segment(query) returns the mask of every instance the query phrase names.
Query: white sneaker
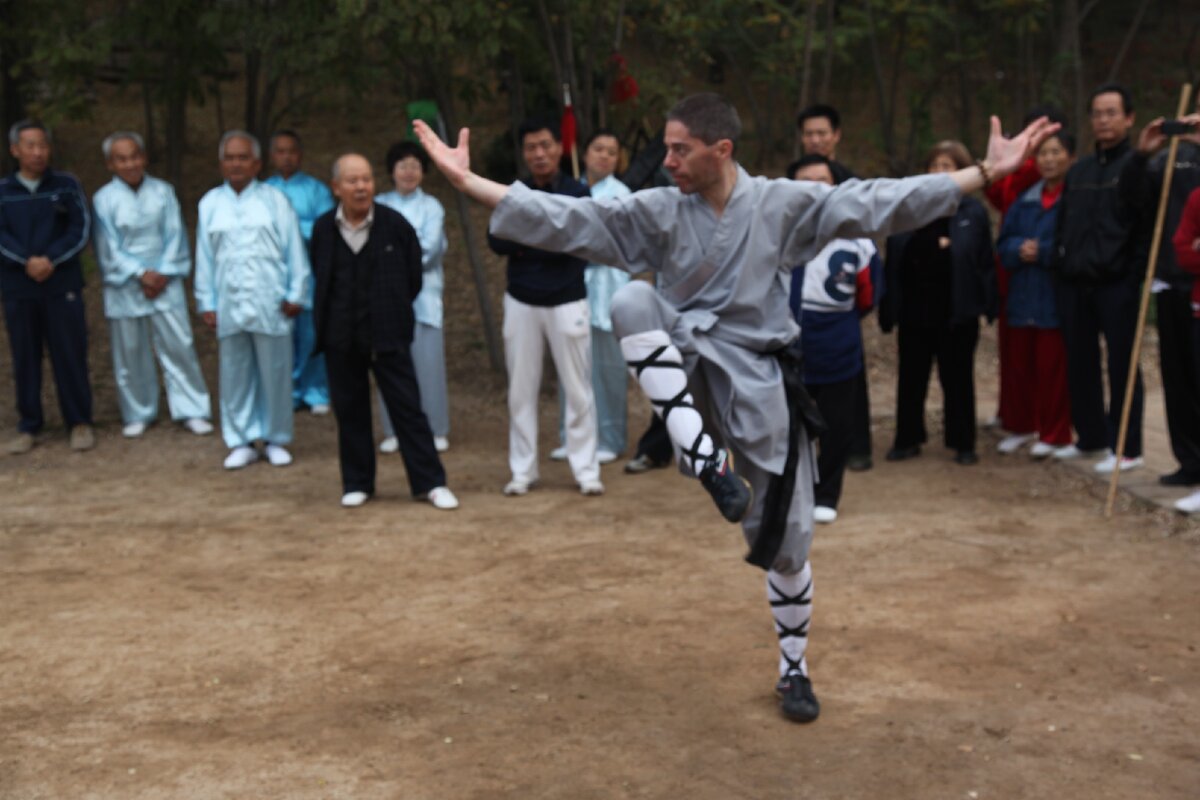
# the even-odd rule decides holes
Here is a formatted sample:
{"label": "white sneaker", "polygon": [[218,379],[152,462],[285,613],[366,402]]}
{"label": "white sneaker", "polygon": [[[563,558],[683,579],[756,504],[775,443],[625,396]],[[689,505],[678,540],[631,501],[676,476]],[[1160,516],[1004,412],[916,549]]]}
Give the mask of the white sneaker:
{"label": "white sneaker", "polygon": [[504,486],[503,493],[507,496],[522,496],[530,492],[531,484],[527,482],[514,479]]}
{"label": "white sneaker", "polygon": [[1074,444],[1071,444],[1055,449],[1051,456],[1057,460],[1069,460],[1079,458],[1087,458],[1096,457],[1107,454],[1109,452],[1103,449],[1097,450],[1081,450]]}
{"label": "white sneaker", "polygon": [[1042,441],[1039,441],[1034,443],[1029,452],[1030,456],[1035,459],[1042,459],[1052,455],[1059,449],[1056,446]]}
{"label": "white sneaker", "polygon": [[243,468],[253,463],[259,459],[259,453],[255,448],[245,445],[233,448],[230,452],[224,462],[224,468],[228,470],[235,470]]}
{"label": "white sneaker", "polygon": [[[1118,466],[1118,460],[1115,454],[1111,454],[1093,466],[1094,471],[1101,474],[1111,474]],[[1124,472],[1144,466],[1144,459],[1141,457],[1132,458],[1128,457],[1121,457],[1119,460],[1119,471]]]}
{"label": "white sneaker", "polygon": [[566,461],[568,458],[568,452],[566,446],[560,446],[555,448],[550,452],[549,457],[552,461]]}
{"label": "white sneaker", "polygon": [[836,509],[820,505],[814,507],[813,516],[814,522],[825,524],[832,523],[837,519],[838,513]]}
{"label": "white sneaker", "polygon": [[132,439],[141,437],[147,430],[147,424],[142,422],[135,422],[124,425],[122,429],[122,435],[126,438]]}
{"label": "white sneaker", "polygon": [[1002,428],[1002,422],[999,416],[993,416],[985,421],[983,424],[984,428],[989,430]]}
{"label": "white sneaker", "polygon": [[344,494],[341,500],[341,505],[346,508],[352,508],[361,506],[367,502],[370,496],[367,493],[359,491],[352,491]]}
{"label": "white sneaker", "polygon": [[199,436],[208,435],[212,433],[214,428],[209,420],[202,418],[189,418],[183,422],[184,427],[193,434]]}
{"label": "white sneaker", "polygon": [[268,443],[265,448],[265,452],[268,460],[271,465],[277,467],[282,467],[290,465],[293,461],[293,457],[285,447],[278,445]]}
{"label": "white sneaker", "polygon": [[602,465],[608,464],[614,462],[618,457],[616,453],[605,449],[597,449],[596,454],[598,463]]}
{"label": "white sneaker", "polygon": [[598,480],[586,480],[579,483],[581,494],[585,496],[599,496],[604,494],[604,485]]}
{"label": "white sneaker", "polygon": [[1200,512],[1200,490],[1177,501],[1173,506],[1179,511],[1186,514],[1192,514]]}
{"label": "white sneaker", "polygon": [[387,454],[395,453],[399,450],[398,438],[394,436],[383,439],[379,446],[379,452]]}
{"label": "white sneaker", "polygon": [[437,452],[445,452],[448,450],[450,445],[447,437],[435,436],[434,441],[435,448]]}
{"label": "white sneaker", "polygon": [[452,510],[459,508],[459,501],[449,488],[444,486],[440,486],[430,490],[425,497],[434,507],[440,510]]}
{"label": "white sneaker", "polygon": [[310,409],[310,413],[317,416],[329,415],[331,409],[330,405],[325,403],[319,403],[311,406]]}
{"label": "white sneaker", "polygon": [[1037,434],[1032,433],[1026,434],[1011,434],[1000,441],[997,445],[998,452],[1005,454],[1011,454],[1016,452],[1027,443],[1036,439]]}

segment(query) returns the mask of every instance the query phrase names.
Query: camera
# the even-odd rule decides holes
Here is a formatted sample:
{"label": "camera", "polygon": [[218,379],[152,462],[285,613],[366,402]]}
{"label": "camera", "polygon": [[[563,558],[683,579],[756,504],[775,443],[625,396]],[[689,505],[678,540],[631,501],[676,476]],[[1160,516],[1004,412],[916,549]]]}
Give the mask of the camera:
{"label": "camera", "polygon": [[1161,126],[1161,131],[1163,135],[1170,136],[1177,136],[1191,134],[1197,132],[1197,124],[1191,123],[1180,120],[1165,120]]}

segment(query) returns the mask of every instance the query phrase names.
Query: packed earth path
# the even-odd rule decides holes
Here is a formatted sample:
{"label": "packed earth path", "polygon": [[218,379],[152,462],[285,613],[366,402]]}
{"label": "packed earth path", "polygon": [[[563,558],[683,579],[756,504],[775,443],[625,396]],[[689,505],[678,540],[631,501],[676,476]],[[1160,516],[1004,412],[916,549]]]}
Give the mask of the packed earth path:
{"label": "packed earth path", "polygon": [[[542,483],[527,497],[505,498],[504,405],[489,391],[456,385],[448,474],[463,507],[449,514],[409,500],[399,457],[382,459],[379,497],[357,511],[339,508],[333,421],[300,414],[293,467],[223,472],[221,444],[160,423],[140,442],[121,440],[116,424],[102,425],[97,450],[75,455],[54,435],[25,457],[0,459],[0,720],[0,798],[661,798],[1013,798],[1017,797],[1192,798],[1200,795],[1200,605],[1200,536],[1193,522],[1122,499],[1113,521],[1101,517],[1103,487],[1059,466],[1003,458],[981,445],[982,464],[963,469],[933,446],[919,459],[850,475],[839,521],[818,531],[813,555],[816,591],[809,660],[823,716],[807,727],[782,720],[772,693],[777,658],[761,572],[743,563],[740,532],[721,521],[698,485],[667,469],[636,477],[605,467],[606,496],[581,498],[565,465],[544,463]],[[549,450],[553,403],[544,398],[543,443]],[[646,412],[635,399],[632,430],[639,431]],[[875,446],[881,453],[891,432],[881,424]]]}

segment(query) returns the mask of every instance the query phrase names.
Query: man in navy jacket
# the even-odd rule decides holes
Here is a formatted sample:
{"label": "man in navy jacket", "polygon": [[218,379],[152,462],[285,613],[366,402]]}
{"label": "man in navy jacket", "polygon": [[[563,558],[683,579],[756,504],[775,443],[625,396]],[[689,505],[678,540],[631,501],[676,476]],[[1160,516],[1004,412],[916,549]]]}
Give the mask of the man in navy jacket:
{"label": "man in navy jacket", "polygon": [[25,120],[15,123],[9,131],[10,150],[18,165],[18,171],[0,181],[0,290],[10,343],[20,420],[18,436],[7,446],[10,454],[28,453],[44,423],[41,399],[43,344],[48,348],[63,418],[69,430],[72,450],[87,450],[94,446],[91,390],[88,376],[86,325],[82,293],[83,281],[79,256],[90,236],[90,216],[81,186],[74,177],[48,168],[52,144],[49,131],[39,122]]}

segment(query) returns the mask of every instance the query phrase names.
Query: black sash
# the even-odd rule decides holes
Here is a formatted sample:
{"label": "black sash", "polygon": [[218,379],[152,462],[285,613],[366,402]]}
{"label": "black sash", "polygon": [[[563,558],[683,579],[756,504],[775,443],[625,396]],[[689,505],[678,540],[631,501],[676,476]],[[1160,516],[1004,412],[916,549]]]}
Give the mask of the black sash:
{"label": "black sash", "polygon": [[802,363],[797,344],[773,353],[781,367],[788,410],[789,435],[787,456],[782,474],[770,476],[758,533],[746,558],[747,562],[765,569],[772,566],[784,541],[788,514],[795,488],[797,467],[800,455],[800,431],[802,426],[812,440],[818,438],[827,426],[815,402],[804,386]]}

